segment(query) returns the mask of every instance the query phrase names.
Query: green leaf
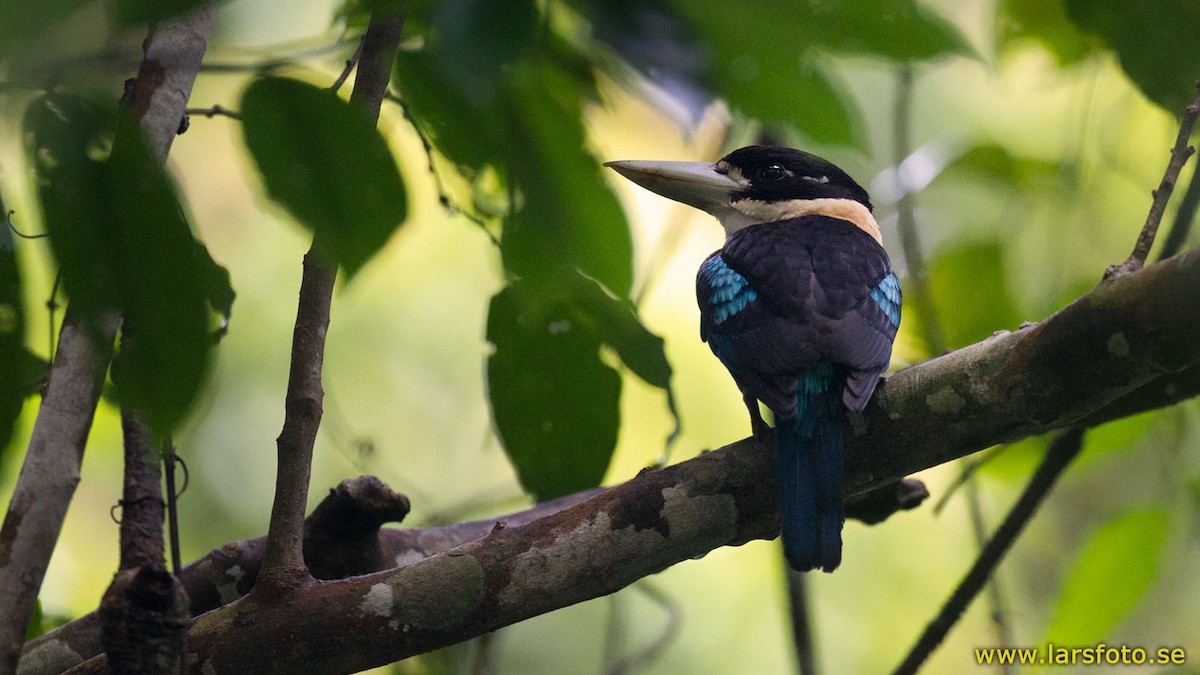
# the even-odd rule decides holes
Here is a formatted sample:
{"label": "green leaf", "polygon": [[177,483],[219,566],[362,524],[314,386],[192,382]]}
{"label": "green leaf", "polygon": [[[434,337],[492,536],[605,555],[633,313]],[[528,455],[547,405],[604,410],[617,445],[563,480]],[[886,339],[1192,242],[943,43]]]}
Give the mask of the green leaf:
{"label": "green leaf", "polygon": [[127,341],[112,365],[122,404],[135,408],[158,433],[168,433],[182,419],[201,386],[208,360],[208,312],[200,256],[172,185],[143,140],[138,125],[79,97],[56,93],[36,99],[26,112],[27,152],[37,172],[40,198],[52,249],[59,264],[63,288],[76,308],[93,316],[105,311],[118,311],[124,316]]}
{"label": "green leaf", "polygon": [[1001,47],[1007,49],[1025,39],[1031,39],[1039,42],[1056,57],[1059,64],[1064,66],[1076,63],[1090,54],[1098,44],[1079,29],[1067,15],[1063,0],[1004,0],[997,5],[996,23]]}
{"label": "green leaf", "polygon": [[1053,179],[1060,170],[1060,165],[1052,161],[1015,155],[1001,145],[990,143],[980,143],[953,159],[934,180],[959,174],[974,176],[992,182],[1019,188],[1027,187],[1037,182]]}
{"label": "green leaf", "polygon": [[0,197],[0,213],[3,221],[0,225],[0,453],[1,455],[11,439],[15,422],[21,411],[26,394],[20,367],[24,352],[24,318],[19,274],[13,234],[9,228],[7,208]]}
{"label": "green leaf", "polygon": [[860,134],[859,115],[850,97],[818,67],[811,48],[814,30],[809,23],[810,9],[802,3],[770,2],[756,4],[752,11],[737,3],[674,1],[673,5],[677,13],[687,19],[702,42],[711,48],[707,65],[709,87],[745,114],[766,122],[792,124],[818,142],[850,145]]}
{"label": "green leaf", "polygon": [[599,360],[601,338],[564,298],[546,298],[525,282],[514,282],[491,299],[486,337],[495,348],[487,363],[489,396],[495,425],[524,488],[540,501],[597,486],[604,476],[617,440],[621,379],[617,372]]}
{"label": "green leaf", "polygon": [[435,55],[427,51],[415,52],[403,52],[398,56],[395,69],[396,83],[414,123],[423,131],[430,143],[468,175],[473,176],[485,166],[499,164],[505,149],[504,126],[496,110],[487,103],[475,102],[445,74]]}
{"label": "green leaf", "polygon": [[[334,13],[333,20],[334,28],[345,29],[349,32],[365,30],[372,16],[379,13],[408,15],[408,21],[412,22],[414,16],[418,16],[427,10],[430,5],[435,4],[439,0],[342,0],[338,5]],[[405,34],[409,33],[406,26]]]}
{"label": "green leaf", "polygon": [[116,114],[81,97],[60,94],[40,97],[29,105],[24,120],[27,142],[26,152],[38,178],[39,195],[51,247],[59,266],[63,288],[76,308],[93,315],[101,311],[119,308],[119,218],[108,188],[104,165],[111,150]]}
{"label": "green leaf", "polygon": [[801,6],[807,11],[804,24],[814,43],[839,52],[872,55],[896,61],[919,61],[955,56],[979,58],[978,54],[955,25],[923,5],[909,0],[857,0],[853,2],[822,2],[810,0]]}
{"label": "green leaf", "polygon": [[848,145],[862,136],[859,112],[843,86],[822,69],[820,51],[868,54],[899,61],[921,60],[954,55],[975,56],[975,52],[954,25],[924,7],[900,0],[862,0],[853,3],[819,2],[759,2],[751,10],[737,3],[674,1],[674,7],[711,49],[708,66],[711,88],[747,115],[767,122],[791,124],[818,142]]}
{"label": "green leaf", "polygon": [[676,440],[682,427],[671,382],[672,368],[666,356],[664,340],[647,329],[638,317],[636,308],[630,300],[614,297],[595,281],[578,274],[572,274],[563,286],[569,286],[573,297],[572,301],[583,317],[590,321],[603,343],[615,351],[622,363],[645,382],[664,391],[667,397],[667,405],[675,426],[667,438],[668,446]]}
{"label": "green leaf", "polygon": [[236,294],[233,288],[228,270],[215,261],[204,246],[195,240],[192,253],[205,299],[211,309],[219,315],[219,324],[213,332],[215,338],[223,337],[232,315],[232,309]]}
{"label": "green leaf", "polygon": [[317,249],[345,269],[350,278],[384,245],[406,216],[406,197],[403,180],[385,139],[361,111],[327,91],[295,80],[265,76],[253,82],[243,94],[241,105],[245,142],[264,179],[268,193],[302,223],[313,230]]}
{"label": "green leaf", "polygon": [[699,40],[695,30],[671,9],[667,0],[605,0],[601,2],[586,0],[572,0],[573,8],[581,14],[591,30],[592,39],[607,46],[621,58],[596,57],[597,50],[591,49],[591,59],[596,68],[603,69],[606,75],[636,91],[645,89],[645,84],[630,77],[634,71],[640,74],[640,78],[671,94],[669,100],[649,96],[648,100],[685,129],[694,128],[715,96],[708,85],[712,79],[709,72],[711,50]]}
{"label": "green leaf", "polygon": [[1200,24],[1200,3],[1195,0],[1159,0],[1155,2],[1124,2],[1120,0],[1066,0],[1067,15],[1083,30],[1102,39],[1115,51],[1126,74],[1147,97],[1173,114],[1179,115],[1195,94],[1194,83],[1200,73],[1200,50],[1197,46],[1195,31]]}
{"label": "green leaf", "polygon": [[36,3],[25,0],[0,0],[0,42],[0,61],[11,54],[20,54],[22,50],[38,44],[50,30],[69,16],[90,4],[87,0],[40,0]]}
{"label": "green leaf", "polygon": [[540,43],[541,18],[534,0],[507,0],[501,3],[490,0],[444,0],[435,5],[430,18],[439,63],[443,71],[456,85],[457,89],[472,99],[477,104],[495,102],[501,94],[505,72],[515,64],[527,62],[535,56]]}
{"label": "green leaf", "polygon": [[1047,631],[1047,641],[1062,645],[1090,644],[1105,637],[1113,627],[1135,607],[1152,585],[1156,577],[1169,524],[1167,514],[1159,507],[1129,512],[1114,518],[1099,528],[1085,545],[1065,583],[1054,614]]}
{"label": "green leaf", "polygon": [[599,163],[587,152],[578,89],[566,75],[548,64],[530,65],[513,69],[506,94],[510,146],[507,159],[512,179],[519,189],[519,208],[506,220],[501,240],[502,257],[507,270],[535,281],[554,278],[564,269],[577,268],[621,297],[628,296],[632,286],[632,238],[622,208],[601,174]]}
{"label": "green leaf", "polygon": [[951,348],[956,348],[975,343],[998,331],[1015,329],[1020,321],[1018,311],[1009,293],[1004,260],[1004,248],[999,242],[987,241],[966,244],[936,256],[929,263],[929,283],[932,301],[937,308],[941,327]]}
{"label": "green leaf", "polygon": [[140,412],[153,429],[164,434],[177,426],[200,389],[207,367],[209,348],[208,306],[204,274],[196,249],[202,247],[191,234],[173,188],[143,141],[140,130],[131,120],[120,125],[112,156],[106,166],[110,193],[121,229],[119,255],[116,268],[120,285],[120,306],[124,314],[122,346],[113,363],[112,376],[122,402]]}
{"label": "green leaf", "polygon": [[423,26],[421,19],[409,20],[405,32],[421,35],[425,42],[421,51],[403,51],[396,62],[396,79],[408,111],[435,147],[472,177],[485,166],[501,164],[506,148],[506,132],[500,101],[506,73],[509,69],[532,58],[536,52],[540,17],[536,5],[529,0],[518,0],[500,3],[477,0],[450,0],[436,4]]}
{"label": "green leaf", "polygon": [[631,301],[614,297],[593,280],[578,274],[571,274],[562,284],[571,290],[572,302],[590,323],[603,342],[614,350],[625,365],[648,384],[669,391],[672,368],[666,357],[663,339],[649,331],[641,322]]}
{"label": "green leaf", "polygon": [[666,359],[663,340],[644,328],[630,302],[613,296],[597,282],[572,270],[557,277],[554,284],[533,284],[517,280],[492,299],[487,336],[496,348],[487,368],[494,420],[524,486],[542,498],[598,486],[611,457],[618,429],[619,377],[602,361],[600,346],[610,347],[630,370],[648,383],[665,390],[678,432],[679,422],[674,408],[670,364]]}

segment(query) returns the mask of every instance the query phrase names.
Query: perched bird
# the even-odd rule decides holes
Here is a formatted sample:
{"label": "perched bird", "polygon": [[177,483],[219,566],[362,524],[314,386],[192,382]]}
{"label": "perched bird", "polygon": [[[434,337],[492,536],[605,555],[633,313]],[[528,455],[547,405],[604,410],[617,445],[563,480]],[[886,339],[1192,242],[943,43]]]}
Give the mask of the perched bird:
{"label": "perched bird", "polygon": [[697,276],[697,293],[701,314],[701,336],[729,371],[742,392],[756,436],[768,430],[758,408],[761,400],[775,415],[780,470],[782,533],[786,558],[795,570],[834,570],[841,561],[843,510],[843,427],[846,411],[864,409],[889,361],[900,319],[901,290],[882,243],[867,192],[837,166],[812,154],[786,147],[750,146],[736,150],[715,163],[621,160],[605,164],[642,187],[715,215],[726,231],[725,245],[702,262]]}

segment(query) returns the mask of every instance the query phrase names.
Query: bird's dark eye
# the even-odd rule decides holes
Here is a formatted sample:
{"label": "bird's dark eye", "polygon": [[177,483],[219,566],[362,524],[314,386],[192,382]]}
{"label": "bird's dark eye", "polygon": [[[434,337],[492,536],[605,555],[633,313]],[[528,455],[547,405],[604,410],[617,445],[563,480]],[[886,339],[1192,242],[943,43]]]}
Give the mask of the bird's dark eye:
{"label": "bird's dark eye", "polygon": [[787,174],[786,170],[781,166],[776,164],[772,164],[763,167],[758,170],[756,176],[756,181],[765,183],[777,181],[783,179]]}

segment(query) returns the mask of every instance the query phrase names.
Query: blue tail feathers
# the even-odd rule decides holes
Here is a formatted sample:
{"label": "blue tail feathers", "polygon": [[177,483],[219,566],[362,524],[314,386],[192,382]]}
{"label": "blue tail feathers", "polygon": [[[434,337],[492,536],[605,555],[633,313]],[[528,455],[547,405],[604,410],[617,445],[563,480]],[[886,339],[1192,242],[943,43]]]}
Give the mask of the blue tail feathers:
{"label": "blue tail feathers", "polygon": [[793,568],[802,571],[820,568],[827,572],[835,570],[841,560],[841,533],[844,514],[843,497],[843,424],[845,413],[842,398],[841,380],[831,364],[823,364],[802,375],[797,392],[797,406],[794,416],[778,421],[777,432],[781,493],[781,528],[786,557]]}

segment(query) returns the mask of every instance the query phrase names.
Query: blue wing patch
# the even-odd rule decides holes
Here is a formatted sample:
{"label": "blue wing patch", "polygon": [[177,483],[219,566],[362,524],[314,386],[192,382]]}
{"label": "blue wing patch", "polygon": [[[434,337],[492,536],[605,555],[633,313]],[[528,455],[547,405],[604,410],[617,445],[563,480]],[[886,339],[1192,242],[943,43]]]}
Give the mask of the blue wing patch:
{"label": "blue wing patch", "polygon": [[744,277],[729,267],[720,256],[712,256],[701,265],[700,275],[707,283],[709,293],[707,300],[712,309],[714,325],[718,325],[744,309],[750,303],[757,299],[757,294]]}
{"label": "blue wing patch", "polygon": [[890,272],[877,286],[870,291],[870,296],[885,314],[894,328],[899,326],[900,320],[901,294],[900,283],[894,272]]}

